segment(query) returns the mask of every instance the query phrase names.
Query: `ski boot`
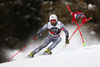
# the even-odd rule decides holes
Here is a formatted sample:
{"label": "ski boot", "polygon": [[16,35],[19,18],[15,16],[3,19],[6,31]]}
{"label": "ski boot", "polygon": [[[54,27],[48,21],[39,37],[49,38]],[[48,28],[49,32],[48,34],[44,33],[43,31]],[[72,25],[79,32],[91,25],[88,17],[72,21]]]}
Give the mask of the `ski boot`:
{"label": "ski boot", "polygon": [[47,55],[51,55],[53,53],[48,49],[42,54]]}
{"label": "ski boot", "polygon": [[31,52],[28,56],[29,58],[33,58],[34,56],[33,52],[32,54]]}

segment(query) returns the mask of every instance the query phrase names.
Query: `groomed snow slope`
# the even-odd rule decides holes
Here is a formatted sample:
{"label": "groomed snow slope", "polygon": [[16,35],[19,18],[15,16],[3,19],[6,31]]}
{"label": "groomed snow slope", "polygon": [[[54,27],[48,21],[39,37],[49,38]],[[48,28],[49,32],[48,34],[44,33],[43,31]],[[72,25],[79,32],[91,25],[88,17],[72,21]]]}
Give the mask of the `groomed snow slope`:
{"label": "groomed snow slope", "polygon": [[29,58],[21,60],[19,60],[11,62],[0,64],[0,67],[100,67],[100,46],[90,46],[92,47],[82,48],[81,48],[73,50],[71,48],[71,50],[69,49],[63,50],[60,52],[55,54],[49,55],[44,55],[33,58]]}

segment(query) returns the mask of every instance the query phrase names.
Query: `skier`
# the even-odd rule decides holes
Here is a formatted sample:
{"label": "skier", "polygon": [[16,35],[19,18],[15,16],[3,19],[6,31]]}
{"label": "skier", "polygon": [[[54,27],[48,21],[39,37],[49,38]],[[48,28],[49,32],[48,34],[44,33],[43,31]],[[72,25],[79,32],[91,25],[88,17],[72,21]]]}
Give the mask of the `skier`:
{"label": "skier", "polygon": [[58,20],[56,15],[55,14],[51,14],[53,15],[50,15],[49,20],[49,22],[42,27],[42,28],[38,30],[37,36],[40,36],[42,32],[46,30],[47,28],[49,31],[49,33],[43,44],[41,45],[30,53],[28,56],[33,57],[34,57],[35,54],[45,47],[51,42],[53,42],[47,49],[44,53],[45,54],[50,54],[48,55],[52,54],[51,50],[56,47],[58,43],[62,40],[60,36],[60,33],[62,29],[65,33],[66,37],[66,42],[64,43],[68,44],[69,42],[69,38],[68,40],[69,36],[69,33],[66,29],[64,25],[65,24],[63,24],[59,21]]}

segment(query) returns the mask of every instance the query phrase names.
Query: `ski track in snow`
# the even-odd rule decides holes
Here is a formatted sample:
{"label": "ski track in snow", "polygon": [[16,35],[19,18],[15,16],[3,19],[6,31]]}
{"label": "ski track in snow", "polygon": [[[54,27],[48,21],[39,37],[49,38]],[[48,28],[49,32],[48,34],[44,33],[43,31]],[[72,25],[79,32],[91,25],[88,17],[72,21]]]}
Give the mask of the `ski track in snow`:
{"label": "ski track in snow", "polygon": [[[0,67],[29,67],[27,66],[32,67],[100,67],[100,43],[98,39],[96,38],[94,34],[92,35],[88,32],[85,31],[84,33],[84,29],[81,29],[83,37],[84,37],[85,43],[87,47],[84,47],[82,42],[81,37],[78,30],[77,32],[76,32],[70,41],[70,44],[67,45],[66,49],[63,48],[65,40],[65,36],[64,32],[61,32],[62,41],[59,44],[56,48],[52,50],[53,54],[51,55],[42,55],[42,54],[46,49],[47,47],[43,49],[43,50],[36,54],[34,58],[26,58],[26,57],[30,52],[43,43],[44,39],[40,41],[39,42],[41,43],[35,42],[34,42],[26,47],[26,48],[13,58],[12,57],[11,62],[6,63],[2,63],[1,62]],[[18,51],[20,50],[13,50],[13,51],[9,49],[6,50],[7,57],[8,59],[12,56]],[[76,26],[72,26],[68,25],[66,26],[69,32],[70,36],[77,27]],[[35,46],[33,45],[34,43],[35,45]],[[93,38],[94,40],[91,39]]]}

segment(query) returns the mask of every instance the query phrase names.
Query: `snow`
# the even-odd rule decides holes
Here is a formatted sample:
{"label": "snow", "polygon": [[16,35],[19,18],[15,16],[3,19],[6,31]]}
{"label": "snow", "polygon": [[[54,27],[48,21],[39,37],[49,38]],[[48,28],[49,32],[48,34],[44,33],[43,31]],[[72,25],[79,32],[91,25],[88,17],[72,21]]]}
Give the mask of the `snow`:
{"label": "snow", "polygon": [[92,34],[96,34],[96,32],[94,31],[89,32]]}
{"label": "snow", "polygon": [[88,4],[88,8],[91,9],[93,8],[93,5],[92,4]]}
{"label": "snow", "polygon": [[96,9],[96,5],[88,4],[88,9],[91,10],[95,10]]}
{"label": "snow", "polygon": [[[62,41],[56,48],[52,50],[53,54],[51,55],[42,55],[43,51],[47,49],[46,48],[41,51],[37,54],[36,54],[34,58],[25,58],[25,56],[26,56],[34,49],[40,45],[36,45],[38,44],[41,44],[44,40],[36,42],[33,43],[28,46],[26,46],[28,47],[24,49],[27,49],[21,52],[16,56],[13,58],[11,62],[3,63],[0,64],[0,67],[100,67],[100,44],[99,40],[96,39],[92,41],[91,42],[91,34],[84,33],[83,36],[87,47],[83,47],[82,41],[78,31],[77,31],[71,40],[69,46],[68,44],[66,48],[67,49],[63,48],[65,39],[64,36],[64,32],[61,33]],[[9,58],[17,52],[19,50],[13,50],[13,51],[8,49],[8,50],[5,51],[7,52],[9,56],[7,57]],[[77,28],[76,26],[72,26],[68,25],[67,27],[70,32],[71,35],[73,31]],[[90,35],[90,37],[86,37],[89,35]],[[33,44],[36,44],[34,47]],[[94,36],[92,36],[92,37],[96,37]],[[41,43],[38,43],[39,42]]]}
{"label": "snow", "polygon": [[27,66],[32,67],[100,67],[100,45],[96,46],[93,46],[85,48],[81,48],[73,50],[66,50],[68,49],[61,51],[61,52],[50,55],[42,55],[37,57],[26,59],[21,60],[17,61],[10,62],[6,63],[0,64],[0,67],[29,67]]}

